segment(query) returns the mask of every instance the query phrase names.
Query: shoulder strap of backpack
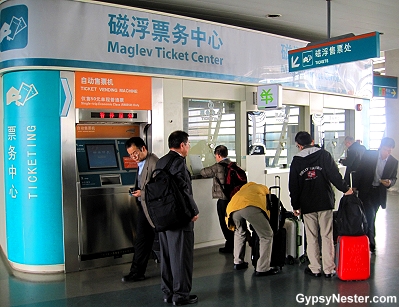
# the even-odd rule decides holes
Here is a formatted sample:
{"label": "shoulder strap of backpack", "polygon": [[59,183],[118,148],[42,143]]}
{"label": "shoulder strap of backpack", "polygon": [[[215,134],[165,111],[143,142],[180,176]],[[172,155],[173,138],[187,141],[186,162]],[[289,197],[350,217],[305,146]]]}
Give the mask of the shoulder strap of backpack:
{"label": "shoulder strap of backpack", "polygon": [[167,171],[169,171],[170,168],[175,159],[179,157],[177,155],[175,156],[168,161],[168,162],[163,169]]}
{"label": "shoulder strap of backpack", "polygon": [[171,158],[165,166],[166,167],[161,168],[157,168],[152,171],[150,178],[154,178],[159,172],[164,171],[165,171],[170,174],[169,170],[171,166],[174,161],[178,156],[175,156]]}

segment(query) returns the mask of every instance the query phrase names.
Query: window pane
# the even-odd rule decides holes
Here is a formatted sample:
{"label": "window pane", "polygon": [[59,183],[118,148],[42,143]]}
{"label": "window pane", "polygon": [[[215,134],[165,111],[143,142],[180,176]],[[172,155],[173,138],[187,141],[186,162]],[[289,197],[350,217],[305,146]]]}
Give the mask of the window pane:
{"label": "window pane", "polygon": [[282,165],[291,163],[293,156],[297,153],[297,149],[295,145],[294,137],[299,130],[299,117],[302,107],[292,106],[283,106],[281,109],[252,112],[247,112],[247,120],[248,142],[247,152],[249,155],[258,154],[265,154],[266,167],[277,167]]}
{"label": "window pane", "polygon": [[195,162],[197,166],[199,159],[203,167],[210,166],[216,162],[214,155],[214,148],[218,145],[224,145],[228,148],[229,158],[233,161],[237,161],[237,152],[240,145],[239,138],[236,138],[237,132],[236,128],[240,125],[236,123],[237,113],[239,109],[239,102],[184,98],[184,105],[185,113],[184,118],[184,130],[188,132],[190,140],[190,145],[189,155],[187,159],[187,166],[192,173],[193,171],[191,164],[192,160],[198,160]]}
{"label": "window pane", "polygon": [[[318,141],[319,144],[324,146],[324,149],[330,152],[334,159],[334,160],[338,161],[344,154],[345,150],[344,141],[345,136],[346,120],[345,110],[339,109],[334,109],[324,108],[322,118],[318,119],[317,123],[321,122],[321,127],[319,133],[319,137],[321,134],[321,140]],[[317,141],[315,135],[315,143]]]}
{"label": "window pane", "polygon": [[378,149],[381,140],[384,136],[385,131],[386,127],[385,104],[385,99],[381,98],[374,98],[370,101],[369,120],[369,127],[368,125],[369,133],[369,145],[370,149]]}

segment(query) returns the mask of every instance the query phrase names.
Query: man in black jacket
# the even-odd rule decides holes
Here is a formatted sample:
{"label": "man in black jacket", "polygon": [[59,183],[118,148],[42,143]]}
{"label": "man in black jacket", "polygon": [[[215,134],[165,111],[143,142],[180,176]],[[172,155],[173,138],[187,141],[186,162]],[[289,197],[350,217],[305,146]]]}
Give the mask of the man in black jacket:
{"label": "man in black jacket", "polygon": [[[335,274],[334,252],[333,239],[333,211],[335,203],[334,193],[332,189],[331,183],[339,190],[347,195],[352,194],[352,189],[346,184],[341,175],[337,166],[330,153],[318,147],[315,147],[312,138],[308,132],[302,131],[296,134],[295,139],[296,145],[300,152],[294,156],[290,169],[289,180],[289,188],[292,207],[296,216],[302,214],[304,222],[307,242],[307,254],[310,262],[309,266],[304,270],[306,274],[316,277],[320,277],[322,269],[326,278],[332,278]],[[320,259],[320,249],[318,239],[319,230],[321,235],[322,245],[322,265]]]}
{"label": "man in black jacket", "polygon": [[194,221],[198,220],[199,211],[193,197],[191,178],[185,162],[185,158],[188,154],[190,146],[187,133],[183,131],[174,131],[169,135],[168,142],[170,151],[157,162],[156,168],[164,168],[172,158],[174,159],[168,171],[175,177],[181,192],[186,200],[187,206],[192,213],[192,220],[178,229],[170,230],[159,232],[161,263],[161,288],[164,294],[164,302],[172,303],[177,306],[196,303],[199,298],[195,295],[190,295],[192,284],[193,262],[194,236]]}
{"label": "man in black jacket", "polygon": [[350,136],[346,136],[344,141],[345,145],[347,148],[346,158],[344,159],[340,159],[339,162],[345,166],[346,166],[346,169],[344,178],[347,184],[351,185],[350,180],[350,173],[357,170],[357,169],[359,165],[363,154],[366,150],[366,148],[358,142],[356,142],[354,138]]}
{"label": "man in black jacket", "polygon": [[391,138],[386,137],[381,140],[380,146],[378,150],[369,150],[365,152],[363,156],[357,171],[354,177],[354,186],[359,192],[359,197],[363,203],[368,224],[368,235],[370,243],[370,250],[373,254],[375,251],[375,220],[376,214],[380,206],[384,209],[386,208],[387,190],[397,182],[398,160],[391,156],[392,149],[395,147],[395,141]]}

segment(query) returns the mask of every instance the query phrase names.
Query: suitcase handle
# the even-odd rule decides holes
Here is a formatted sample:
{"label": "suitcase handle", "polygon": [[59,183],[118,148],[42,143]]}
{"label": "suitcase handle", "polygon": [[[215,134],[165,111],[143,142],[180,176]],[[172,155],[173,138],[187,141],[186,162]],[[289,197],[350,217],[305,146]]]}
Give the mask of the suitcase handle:
{"label": "suitcase handle", "polygon": [[281,185],[281,179],[279,175],[276,175],[274,179],[275,179],[274,182],[275,184],[273,185],[278,186],[280,187]]}

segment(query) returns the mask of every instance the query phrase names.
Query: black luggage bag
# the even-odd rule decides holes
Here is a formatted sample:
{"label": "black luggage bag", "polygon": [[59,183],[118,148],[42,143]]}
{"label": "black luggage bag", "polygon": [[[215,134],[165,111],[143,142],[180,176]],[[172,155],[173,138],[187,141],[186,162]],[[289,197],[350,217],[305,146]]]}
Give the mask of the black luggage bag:
{"label": "black luggage bag", "polygon": [[[269,188],[270,193],[267,197],[267,207],[270,211],[270,217],[269,222],[274,234],[273,237],[272,253],[270,267],[279,267],[281,270],[284,265],[286,257],[286,230],[287,229],[283,228],[285,219],[285,209],[282,204],[280,200],[280,177],[276,175],[275,180],[275,185],[270,187]],[[256,264],[259,257],[259,237],[251,225],[252,234],[251,243],[252,248],[251,251],[251,258],[252,264],[256,269]]]}

